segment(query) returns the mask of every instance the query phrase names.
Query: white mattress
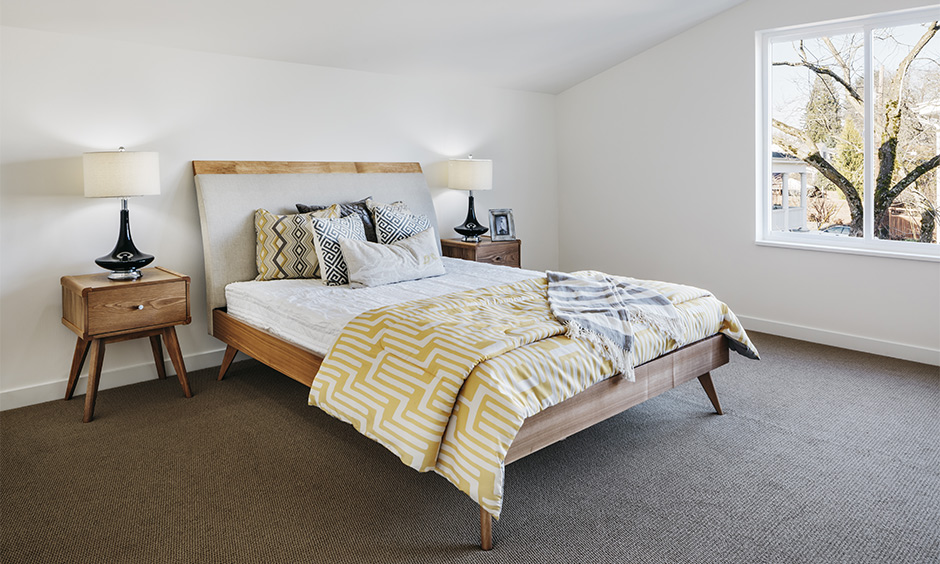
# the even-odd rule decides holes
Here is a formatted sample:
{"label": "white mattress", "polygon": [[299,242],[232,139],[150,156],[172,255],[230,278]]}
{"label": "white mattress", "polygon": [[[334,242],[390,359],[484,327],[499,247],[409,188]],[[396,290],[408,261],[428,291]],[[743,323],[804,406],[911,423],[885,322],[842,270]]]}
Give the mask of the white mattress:
{"label": "white mattress", "polygon": [[239,282],[226,285],[225,292],[228,313],[238,319],[322,356],[326,355],[346,323],[365,311],[398,303],[500,284],[506,284],[545,275],[539,272],[453,259],[444,257],[446,275],[370,288],[350,288],[346,286],[326,286],[322,280],[288,280]]}

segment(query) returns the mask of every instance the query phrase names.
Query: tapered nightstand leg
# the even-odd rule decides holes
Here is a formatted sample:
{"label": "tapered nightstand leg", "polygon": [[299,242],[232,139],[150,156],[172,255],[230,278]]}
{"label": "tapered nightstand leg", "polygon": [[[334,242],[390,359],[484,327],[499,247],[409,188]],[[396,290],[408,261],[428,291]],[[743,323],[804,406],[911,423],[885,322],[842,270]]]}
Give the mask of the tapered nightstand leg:
{"label": "tapered nightstand leg", "polygon": [[174,327],[167,327],[164,332],[165,343],[185,396],[188,398],[192,396],[183,359],[177,337]]}
{"label": "tapered nightstand leg", "polygon": [[155,363],[159,379],[166,379],[165,365],[161,343],[161,339],[160,335],[149,336]]}
{"label": "tapered nightstand leg", "polygon": [[91,343],[91,358],[85,402],[83,422],[86,423],[92,421],[94,412],[96,396],[98,388],[105,349],[105,343],[100,339],[93,339]]}
{"label": "tapered nightstand leg", "polygon": [[225,351],[223,359],[217,379],[217,381],[221,381],[224,377],[227,371],[234,359],[238,351],[234,346],[228,345]]}
{"label": "tapered nightstand leg", "polygon": [[84,340],[78,337],[74,352],[65,396],[64,400],[69,400],[73,396],[76,385],[79,378],[79,374],[84,363],[92,340]]}

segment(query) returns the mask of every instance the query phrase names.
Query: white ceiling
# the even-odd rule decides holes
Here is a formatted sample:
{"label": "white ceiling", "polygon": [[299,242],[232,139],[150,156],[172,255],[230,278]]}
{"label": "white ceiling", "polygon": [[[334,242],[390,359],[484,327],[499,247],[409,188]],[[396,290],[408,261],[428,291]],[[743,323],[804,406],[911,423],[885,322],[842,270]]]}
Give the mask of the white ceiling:
{"label": "white ceiling", "polygon": [[381,73],[467,81],[489,86],[556,94],[745,0],[478,0],[459,2],[448,0],[144,0],[2,0],[2,25],[226,54]]}

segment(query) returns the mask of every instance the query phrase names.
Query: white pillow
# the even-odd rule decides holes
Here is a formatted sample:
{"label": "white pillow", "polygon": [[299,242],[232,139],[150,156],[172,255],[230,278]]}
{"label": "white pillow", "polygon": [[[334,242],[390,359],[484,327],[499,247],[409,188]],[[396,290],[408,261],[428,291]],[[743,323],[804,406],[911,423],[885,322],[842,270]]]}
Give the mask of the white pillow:
{"label": "white pillow", "polygon": [[339,237],[339,243],[348,271],[349,284],[354,287],[377,286],[408,280],[413,280],[446,274],[438,248],[434,230],[428,229],[411,237],[386,245],[343,237]]}

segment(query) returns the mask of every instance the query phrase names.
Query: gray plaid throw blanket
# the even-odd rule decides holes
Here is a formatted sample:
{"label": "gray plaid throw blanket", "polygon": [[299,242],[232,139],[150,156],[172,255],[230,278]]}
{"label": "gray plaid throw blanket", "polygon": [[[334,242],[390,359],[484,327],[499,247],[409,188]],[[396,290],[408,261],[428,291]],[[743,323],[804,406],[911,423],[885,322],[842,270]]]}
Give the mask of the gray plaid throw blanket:
{"label": "gray plaid throw blanket", "polygon": [[566,336],[589,341],[597,351],[612,362],[615,369],[630,381],[635,381],[634,370],[632,323],[639,322],[658,330],[681,345],[683,331],[678,313],[674,305],[660,293],[599,272],[583,272],[575,274],[548,271],[548,298],[552,313],[567,329]]}

